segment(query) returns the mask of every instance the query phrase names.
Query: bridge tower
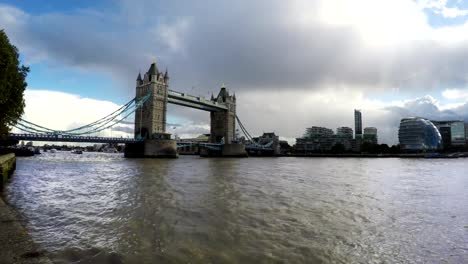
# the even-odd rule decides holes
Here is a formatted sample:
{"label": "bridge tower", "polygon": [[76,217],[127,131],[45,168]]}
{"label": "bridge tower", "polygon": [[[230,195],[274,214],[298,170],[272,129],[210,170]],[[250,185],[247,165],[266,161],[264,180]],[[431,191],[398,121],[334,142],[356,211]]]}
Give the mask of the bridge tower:
{"label": "bridge tower", "polygon": [[134,135],[137,139],[141,138],[145,139],[136,143],[127,143],[125,149],[125,157],[132,158],[178,158],[176,141],[170,139],[170,134],[166,133],[166,117],[168,98],[168,92],[169,78],[167,70],[163,73],[159,71],[155,62],[153,62],[148,70],[142,78],[140,72],[136,81],[136,100],[140,99],[150,93],[150,98],[140,108],[135,111],[135,129]]}
{"label": "bridge tower", "polygon": [[139,72],[136,82],[136,96],[137,100],[146,95],[150,92],[151,94],[150,99],[144,103],[142,107],[135,112],[135,138],[142,137],[146,139],[157,139],[166,133],[166,117],[168,98],[168,93],[169,77],[167,71],[165,73],[159,72],[156,62],[153,62],[148,70],[142,78]]}
{"label": "bridge tower", "polygon": [[227,106],[227,111],[216,111],[210,112],[211,127],[210,142],[213,143],[219,143],[223,140],[225,144],[231,144],[234,139],[235,135],[236,113],[236,98],[235,94],[230,96],[229,92],[223,84],[217,97],[216,98],[212,96],[211,101],[215,102],[219,104],[223,104]]}

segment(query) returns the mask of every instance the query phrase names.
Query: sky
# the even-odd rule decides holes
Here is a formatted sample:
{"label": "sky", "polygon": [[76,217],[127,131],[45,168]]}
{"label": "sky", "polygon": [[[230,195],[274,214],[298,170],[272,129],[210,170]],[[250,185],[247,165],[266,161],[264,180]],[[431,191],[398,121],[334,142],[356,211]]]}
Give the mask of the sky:
{"label": "sky", "polygon": [[[291,143],[303,134],[306,127],[322,126],[334,129],[341,126],[354,127],[353,109],[361,109],[364,127],[378,127],[380,143],[396,144],[399,122],[403,117],[418,116],[436,120],[468,120],[468,1],[454,0],[300,0],[282,1],[278,0],[234,1],[214,0],[192,1],[106,0],[62,1],[0,0],[0,29],[4,29],[11,41],[20,50],[22,63],[31,68],[27,80],[25,119],[55,129],[65,129],[88,123],[108,114],[135,96],[135,80],[139,71],[145,72],[154,60],[162,71],[167,68],[170,76],[170,89],[208,97],[217,93],[223,83],[237,98],[237,114],[252,136],[273,131]],[[209,113],[177,106],[169,105],[168,118],[169,132],[185,138],[209,132]],[[127,129],[102,132],[107,135],[130,136]]]}

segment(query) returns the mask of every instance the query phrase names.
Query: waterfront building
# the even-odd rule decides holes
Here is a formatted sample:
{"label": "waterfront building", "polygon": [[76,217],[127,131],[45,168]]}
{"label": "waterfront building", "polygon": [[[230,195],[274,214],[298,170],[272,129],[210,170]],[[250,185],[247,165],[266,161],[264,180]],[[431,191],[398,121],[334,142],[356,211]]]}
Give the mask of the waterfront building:
{"label": "waterfront building", "polygon": [[465,123],[465,141],[466,143],[464,144],[468,145],[468,123]]}
{"label": "waterfront building", "polygon": [[327,128],[323,127],[314,126],[310,128],[307,128],[305,133],[303,137],[296,139],[296,150],[302,152],[323,152],[330,151],[333,146],[335,141],[334,138],[334,133],[332,129]]}
{"label": "waterfront building", "polygon": [[364,128],[363,142],[371,143],[374,144],[378,144],[377,128],[373,127],[368,127]]}
{"label": "waterfront building", "polygon": [[295,147],[298,152],[328,152],[332,150],[333,146],[340,144],[344,147],[345,151],[349,151],[356,148],[355,146],[356,144],[353,138],[353,130],[348,127],[341,127],[337,128],[337,133],[335,134],[332,129],[321,127],[314,126],[310,128],[307,128],[305,133],[302,138],[297,138]]}
{"label": "waterfront building", "polygon": [[352,149],[353,145],[352,143],[353,139],[353,132],[352,128],[346,127],[339,127],[338,129],[337,127],[337,132],[335,136],[334,137],[334,145],[339,144],[343,145],[345,149],[347,151]]}
{"label": "waterfront building", "polygon": [[462,146],[466,144],[466,140],[465,123],[462,121],[457,120],[453,121],[431,121],[439,130],[439,131],[443,128],[449,128],[450,130],[450,145],[453,146]]}
{"label": "waterfront building", "polygon": [[442,146],[442,138],[439,131],[435,125],[430,121],[426,119],[417,117],[412,117],[408,118],[405,118],[401,120],[398,134],[400,146],[402,151],[407,152],[422,152],[439,150]]}
{"label": "waterfront building", "polygon": [[304,138],[325,138],[333,136],[334,133],[332,129],[327,128],[323,127],[313,126],[311,128],[307,128],[305,134],[304,133]]}
{"label": "waterfront building", "polygon": [[278,136],[273,132],[269,132],[271,133],[263,133],[263,135],[259,137],[254,137],[253,140],[258,144],[263,146],[267,145],[272,147],[275,154],[280,154],[280,143],[279,136]]}
{"label": "waterfront building", "polygon": [[189,138],[181,139],[177,137],[177,143],[179,143],[183,145],[182,147],[178,148],[178,153],[181,154],[199,154],[199,144],[202,143],[208,143],[210,138],[210,134],[203,134],[193,138]]}
{"label": "waterfront building", "polygon": [[442,143],[444,151],[445,150],[449,149],[451,146],[451,128],[449,127],[443,126],[438,128],[442,138]]}
{"label": "waterfront building", "polygon": [[354,112],[355,130],[355,138],[361,138],[362,140],[362,115],[361,110],[356,110],[355,108]]}
{"label": "waterfront building", "polygon": [[342,138],[349,139],[349,140],[353,139],[353,129],[349,127],[340,127],[336,129],[338,130],[337,131],[336,136]]}

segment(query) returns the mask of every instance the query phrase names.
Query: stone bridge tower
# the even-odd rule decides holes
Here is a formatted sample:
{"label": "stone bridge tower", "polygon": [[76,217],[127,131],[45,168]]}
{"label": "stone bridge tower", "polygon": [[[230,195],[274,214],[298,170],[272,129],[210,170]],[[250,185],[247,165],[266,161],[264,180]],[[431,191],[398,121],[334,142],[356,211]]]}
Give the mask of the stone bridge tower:
{"label": "stone bridge tower", "polygon": [[212,96],[211,101],[215,102],[219,104],[223,104],[227,106],[228,111],[218,111],[210,113],[211,125],[210,143],[219,143],[223,141],[226,144],[231,144],[235,137],[236,111],[236,98],[235,94],[231,96],[228,91],[224,85],[223,85],[217,97],[216,98]]}
{"label": "stone bridge tower", "polygon": [[158,70],[156,63],[154,61],[142,78],[139,72],[136,82],[136,96],[137,100],[143,97],[149,93],[151,93],[149,100],[144,103],[143,106],[135,111],[135,138],[142,137],[146,139],[152,139],[165,138],[164,136],[166,129],[166,117],[168,98],[168,91],[169,77],[167,71],[164,74]]}

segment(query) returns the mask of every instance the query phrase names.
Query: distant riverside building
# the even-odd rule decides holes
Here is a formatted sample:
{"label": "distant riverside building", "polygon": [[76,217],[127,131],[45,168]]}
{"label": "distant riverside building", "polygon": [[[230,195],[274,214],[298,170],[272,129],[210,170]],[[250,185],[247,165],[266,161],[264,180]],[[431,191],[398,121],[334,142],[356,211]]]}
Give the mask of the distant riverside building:
{"label": "distant riverside building", "polygon": [[[466,132],[465,123],[462,121],[430,121],[438,128],[442,135],[444,143],[449,145],[450,146],[462,146],[466,144]],[[450,130],[450,134],[447,133],[447,130]],[[444,148],[447,148],[449,146],[444,145]],[[445,130],[443,134],[441,130]],[[444,138],[444,134],[446,137],[450,137],[448,138]]]}
{"label": "distant riverside building", "polygon": [[314,126],[310,128],[307,128],[305,133],[303,137],[296,139],[296,150],[300,152],[327,152],[332,150],[335,145],[340,144],[344,146],[344,150],[348,151],[352,149],[354,145],[353,132],[352,128],[346,127],[341,127],[337,128],[337,133],[335,134],[332,129],[321,127]]}
{"label": "distant riverside building", "polygon": [[254,137],[253,140],[258,144],[263,145],[267,145],[271,144],[272,149],[273,147],[274,154],[280,154],[280,149],[281,151],[279,136],[278,136],[273,132],[269,132],[271,133],[263,133],[263,135],[259,137]]}
{"label": "distant riverside building", "polygon": [[450,127],[446,127],[442,126],[443,127],[439,127],[438,129],[441,135],[442,139],[442,144],[444,149],[448,149],[452,146],[451,141],[451,129]]}
{"label": "distant riverside building", "polygon": [[467,146],[468,144],[468,123],[465,123],[465,140]]}
{"label": "distant riverside building", "polygon": [[337,127],[337,132],[335,136],[335,144],[341,144],[344,146],[345,150],[351,150],[353,146],[353,132],[352,128],[346,127],[339,127],[338,129]]}
{"label": "distant riverside building", "polygon": [[378,144],[377,128],[373,127],[368,127],[364,128],[363,142],[371,143],[374,144]]}
{"label": "distant riverside building", "polygon": [[353,139],[353,129],[348,127],[341,127],[337,128],[337,137],[345,138],[350,140]]}
{"label": "distant riverside building", "polygon": [[361,110],[354,110],[354,114],[355,128],[355,137],[356,139],[361,138],[362,140],[362,117]]}
{"label": "distant riverside building", "polygon": [[314,126],[310,128],[307,128],[305,133],[303,137],[296,139],[296,148],[298,151],[311,152],[318,152],[329,151],[334,145],[334,134],[333,130],[323,127]]}
{"label": "distant riverside building", "polygon": [[199,143],[208,143],[210,138],[210,134],[203,134],[201,135],[200,135],[195,138],[188,138],[182,139],[178,137],[176,137],[177,143],[181,143],[183,146],[178,148],[179,155],[180,154],[195,154],[199,153]]}
{"label": "distant riverside building", "polygon": [[304,136],[304,137],[309,138],[324,138],[333,136],[334,133],[332,129],[327,128],[323,127],[313,126],[311,128],[307,128],[305,133]]}
{"label": "distant riverside building", "polygon": [[442,146],[442,138],[440,133],[436,126],[430,121],[426,119],[417,117],[412,117],[408,118],[405,118],[401,120],[398,134],[400,145],[401,150],[405,152],[422,152],[439,150]]}

